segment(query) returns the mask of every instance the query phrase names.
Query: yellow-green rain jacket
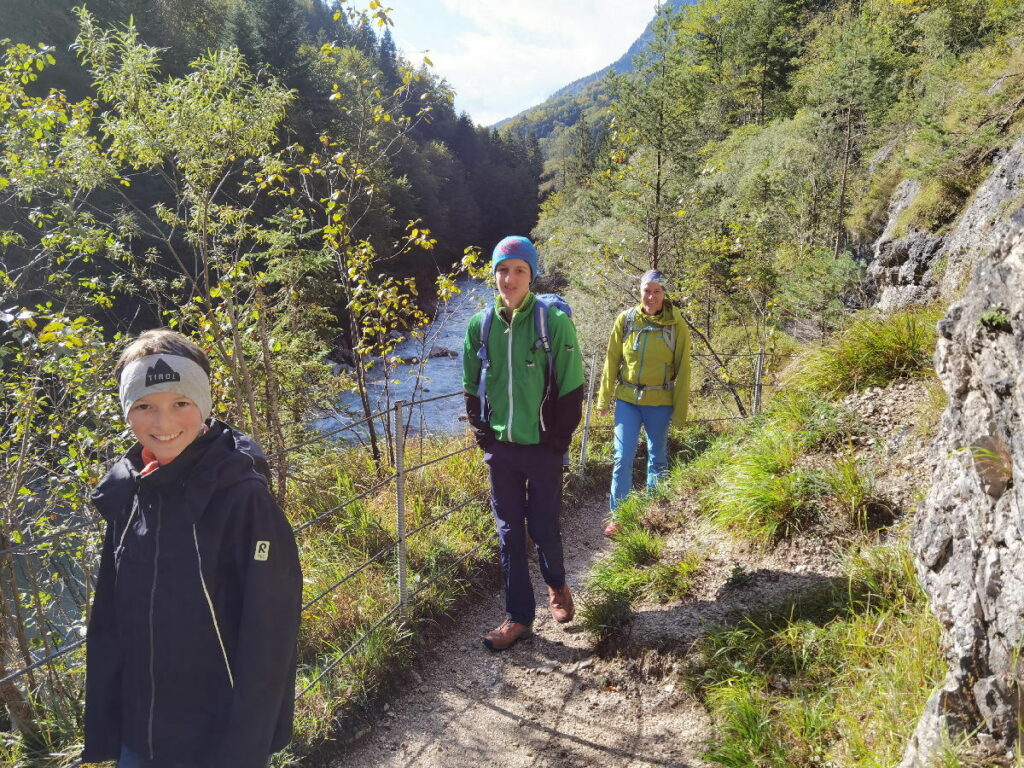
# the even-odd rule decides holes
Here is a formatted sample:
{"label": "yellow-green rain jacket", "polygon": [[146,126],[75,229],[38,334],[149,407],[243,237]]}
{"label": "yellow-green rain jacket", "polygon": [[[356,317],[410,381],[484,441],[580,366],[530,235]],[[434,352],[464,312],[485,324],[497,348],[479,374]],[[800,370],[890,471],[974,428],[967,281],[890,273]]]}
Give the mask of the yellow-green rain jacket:
{"label": "yellow-green rain jacket", "polygon": [[687,418],[690,381],[690,362],[691,342],[689,330],[678,310],[666,300],[661,312],[653,316],[644,315],[640,306],[620,313],[615,322],[608,345],[598,398],[598,408],[609,408],[616,399],[640,405],[669,405],[673,407],[672,426],[682,427]]}

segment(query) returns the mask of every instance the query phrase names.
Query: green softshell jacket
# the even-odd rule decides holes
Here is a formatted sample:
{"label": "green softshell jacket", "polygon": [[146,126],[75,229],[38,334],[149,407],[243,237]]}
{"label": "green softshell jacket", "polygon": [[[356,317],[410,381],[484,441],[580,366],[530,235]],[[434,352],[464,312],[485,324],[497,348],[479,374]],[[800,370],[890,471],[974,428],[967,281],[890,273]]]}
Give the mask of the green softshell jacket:
{"label": "green softshell jacket", "polygon": [[530,292],[519,308],[513,311],[511,324],[503,317],[499,297],[496,303],[487,341],[490,366],[487,374],[486,391],[488,414],[480,413],[484,407],[477,397],[482,361],[476,356],[481,343],[482,311],[470,318],[465,337],[463,356],[463,383],[469,416],[479,444],[484,448],[493,439],[527,445],[546,444],[557,452],[565,452],[580,417],[584,379],[583,362],[573,322],[565,313],[554,307],[548,308],[548,332],[554,360],[555,381],[551,391],[547,390],[547,355],[538,341],[534,320],[535,295]]}
{"label": "green softshell jacket", "polygon": [[[687,418],[690,381],[690,359],[691,343],[689,330],[676,307],[666,302],[661,312],[653,316],[645,315],[640,307],[636,307],[633,324],[637,330],[632,330],[626,338],[628,310],[620,313],[615,322],[606,353],[598,399],[598,408],[609,408],[615,399],[640,405],[673,406],[672,426],[682,427]],[[674,349],[669,348],[661,328],[675,325]]]}

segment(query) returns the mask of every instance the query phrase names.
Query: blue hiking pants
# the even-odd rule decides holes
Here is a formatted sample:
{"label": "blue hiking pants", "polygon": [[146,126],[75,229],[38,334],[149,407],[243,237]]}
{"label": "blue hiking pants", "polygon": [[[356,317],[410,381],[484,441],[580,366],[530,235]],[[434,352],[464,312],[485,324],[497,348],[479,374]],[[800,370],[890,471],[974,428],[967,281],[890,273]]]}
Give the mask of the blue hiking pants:
{"label": "blue hiking pants", "polygon": [[559,590],[565,583],[565,575],[560,524],[562,481],[562,456],[541,445],[523,445],[499,441],[484,453],[484,461],[488,465],[492,508],[499,539],[507,617],[513,621],[529,625],[534,621],[536,605],[528,567],[526,540],[527,531],[536,548],[542,577],[548,586]]}
{"label": "blue hiking pants", "polygon": [[655,486],[659,478],[668,467],[667,454],[667,437],[673,410],[672,406],[641,406],[617,399],[615,403],[614,420],[614,458],[610,497],[610,506],[613,518],[616,508],[631,490],[633,465],[636,454],[641,425],[646,432],[648,455],[646,484],[648,488]]}

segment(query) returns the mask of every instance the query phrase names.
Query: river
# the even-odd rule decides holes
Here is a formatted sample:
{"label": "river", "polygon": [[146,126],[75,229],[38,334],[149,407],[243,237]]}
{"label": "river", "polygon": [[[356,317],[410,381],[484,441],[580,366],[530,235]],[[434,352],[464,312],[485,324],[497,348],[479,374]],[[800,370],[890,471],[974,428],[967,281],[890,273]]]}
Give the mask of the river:
{"label": "river", "polygon": [[[473,314],[492,301],[493,289],[475,280],[464,279],[457,282],[461,292],[439,308],[438,316],[426,329],[424,339],[408,339],[397,345],[390,357],[416,362],[401,363],[391,370],[389,392],[385,390],[383,375],[378,365],[371,373],[369,386],[372,410],[380,412],[399,400],[418,401],[462,391],[462,349],[466,327]],[[464,399],[459,395],[415,405],[410,425],[413,432],[460,433],[465,429],[465,423],[459,420],[464,414]],[[357,393],[346,393],[339,404],[341,415],[318,419],[315,424],[317,428],[328,432],[364,417]],[[447,350],[454,354],[440,354],[431,358],[431,349],[436,354]]]}

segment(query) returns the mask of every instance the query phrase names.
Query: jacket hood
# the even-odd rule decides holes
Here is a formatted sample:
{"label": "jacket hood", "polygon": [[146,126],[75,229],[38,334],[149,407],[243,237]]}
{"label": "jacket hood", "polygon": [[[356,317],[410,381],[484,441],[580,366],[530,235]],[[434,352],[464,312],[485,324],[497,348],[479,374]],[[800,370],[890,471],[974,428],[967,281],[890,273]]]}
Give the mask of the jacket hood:
{"label": "jacket hood", "polygon": [[172,462],[145,476],[139,475],[142,469],[141,444],[137,443],[114,465],[90,497],[108,524],[130,505],[137,488],[150,488],[156,491],[179,487],[184,493],[186,514],[193,523],[200,519],[214,493],[241,482],[254,480],[269,485],[269,465],[259,445],[250,437],[215,419],[207,421],[209,430],[193,442]]}

